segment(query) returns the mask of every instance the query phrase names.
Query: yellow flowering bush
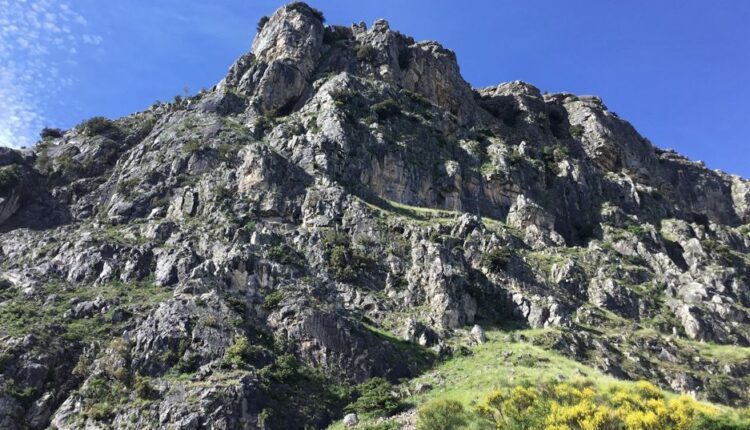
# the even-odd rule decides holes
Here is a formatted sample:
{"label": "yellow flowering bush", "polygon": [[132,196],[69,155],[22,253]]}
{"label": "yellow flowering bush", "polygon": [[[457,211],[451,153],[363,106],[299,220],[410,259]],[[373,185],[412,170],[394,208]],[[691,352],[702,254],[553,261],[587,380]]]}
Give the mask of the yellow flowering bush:
{"label": "yellow flowering bush", "polygon": [[[682,396],[668,399],[660,389],[648,382],[643,381],[632,384],[614,384],[599,391],[591,382],[583,382],[545,383],[534,386],[519,386],[502,390],[494,390],[486,394],[473,410],[473,418],[466,414],[467,422],[473,420],[472,428],[484,428],[502,430],[655,430],[744,429],[747,422],[744,418],[724,413],[717,408],[697,401],[687,396]],[[423,430],[432,430],[423,425]]]}

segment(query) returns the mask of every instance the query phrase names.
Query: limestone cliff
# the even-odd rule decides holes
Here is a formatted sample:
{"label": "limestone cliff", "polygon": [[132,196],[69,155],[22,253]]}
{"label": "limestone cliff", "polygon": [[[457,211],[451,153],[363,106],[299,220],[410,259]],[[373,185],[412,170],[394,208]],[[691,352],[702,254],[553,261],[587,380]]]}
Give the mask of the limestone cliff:
{"label": "limestone cliff", "polygon": [[719,172],[653,145],[595,97],[543,93],[528,83],[514,82],[473,90],[461,76],[455,54],[434,42],[418,42],[377,20],[374,25],[326,26],[320,12],[302,3],[291,3],[262,21],[251,51],[241,57],[213,89],[116,120],[97,118],[39,142],[31,151],[0,150],[0,429],[138,428],[318,428],[342,416],[347,399],[331,387],[381,376],[394,381],[411,377],[454,352],[449,340],[476,324],[548,328],[538,343],[622,378],[647,378],[663,387],[733,406],[749,403],[750,365],[746,360],[703,356],[698,343],[746,346],[750,343],[750,181]]}

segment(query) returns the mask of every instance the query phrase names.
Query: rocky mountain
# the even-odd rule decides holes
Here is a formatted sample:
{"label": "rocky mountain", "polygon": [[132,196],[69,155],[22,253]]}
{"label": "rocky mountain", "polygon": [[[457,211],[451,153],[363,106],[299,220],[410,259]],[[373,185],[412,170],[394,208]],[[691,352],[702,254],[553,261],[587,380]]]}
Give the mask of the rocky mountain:
{"label": "rocky mountain", "polygon": [[[645,379],[673,391],[727,405],[750,403],[750,360],[731,351],[750,343],[750,181],[707,168],[672,151],[657,148],[596,97],[543,93],[523,81],[474,90],[461,76],[455,54],[435,42],[419,42],[390,28],[385,20],[348,26],[324,25],[323,14],[303,3],[288,4],[261,21],[251,50],[232,65],[225,78],[212,89],[112,121],[93,118],[68,131],[49,130],[31,151],[0,149],[0,429],[126,428],[214,429],[323,427],[342,417],[353,392],[343,389],[379,376],[392,382],[407,381],[464,349],[454,341],[476,326],[539,329],[540,335],[527,340],[621,379]],[[475,327],[473,339],[481,341],[482,328]]]}

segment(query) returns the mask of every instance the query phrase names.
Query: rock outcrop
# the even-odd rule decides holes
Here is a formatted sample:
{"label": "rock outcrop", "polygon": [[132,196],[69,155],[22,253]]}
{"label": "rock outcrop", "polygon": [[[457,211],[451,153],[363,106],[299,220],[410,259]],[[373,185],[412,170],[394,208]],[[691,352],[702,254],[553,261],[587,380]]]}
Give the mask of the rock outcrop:
{"label": "rock outcrop", "polygon": [[10,429],[73,428],[318,428],[343,417],[347,399],[337,387],[381,377],[396,383],[451,355],[451,340],[463,336],[473,343],[485,342],[484,327],[513,325],[539,328],[545,335],[541,344],[621,378],[646,378],[666,387],[732,406],[750,403],[750,367],[733,357],[702,357],[699,341],[732,346],[750,345],[750,181],[718,172],[651,144],[595,97],[542,93],[530,84],[516,81],[474,91],[461,77],[455,54],[435,42],[416,42],[379,20],[372,25],[326,26],[320,12],[302,3],[291,3],[262,21],[251,51],[241,57],[213,89],[116,120],[94,118],[56,137],[46,137],[31,151],[0,150],[0,427]]}

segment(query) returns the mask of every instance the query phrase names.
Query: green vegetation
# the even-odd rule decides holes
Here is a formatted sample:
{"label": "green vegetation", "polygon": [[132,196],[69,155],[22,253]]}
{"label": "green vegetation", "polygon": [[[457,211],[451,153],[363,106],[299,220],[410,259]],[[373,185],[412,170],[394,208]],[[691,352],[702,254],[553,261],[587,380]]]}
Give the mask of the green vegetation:
{"label": "green vegetation", "polygon": [[750,264],[750,256],[735,251],[725,244],[713,239],[705,239],[700,242],[703,248],[719,258],[730,264],[744,260],[745,264]]}
{"label": "green vegetation", "polygon": [[6,166],[0,167],[0,192],[7,192],[17,185],[20,180],[20,166],[13,164]]}
{"label": "green vegetation", "polygon": [[543,147],[542,152],[542,159],[545,165],[548,170],[556,175],[560,173],[560,169],[557,165],[564,160],[569,158],[569,153],[568,148],[562,145],[558,144],[559,145],[547,146]]}
{"label": "green vegetation", "polygon": [[135,394],[139,399],[148,400],[154,400],[158,398],[159,394],[157,390],[151,385],[149,378],[138,375],[136,375],[134,379],[133,386],[133,390]]}
{"label": "green vegetation", "polygon": [[383,101],[375,104],[371,108],[372,112],[376,115],[379,120],[386,120],[390,118],[395,117],[401,114],[401,108],[395,100],[391,99],[387,99]]}
{"label": "green vegetation", "polygon": [[278,244],[270,247],[267,252],[268,258],[279,263],[284,265],[301,266],[304,264],[305,258],[299,251],[286,244]]}
{"label": "green vegetation", "polygon": [[124,403],[128,398],[129,391],[123,382],[113,378],[103,375],[99,375],[89,379],[84,386],[80,389],[80,393],[83,399],[82,410],[82,416],[97,420],[107,420],[113,417],[116,413],[118,406]]}
{"label": "green vegetation", "polygon": [[545,160],[549,160],[557,163],[569,158],[569,153],[568,148],[562,145],[558,144],[553,146],[545,146],[542,151],[544,156]]}
{"label": "green vegetation", "polygon": [[256,29],[259,34],[268,22],[270,18],[267,16],[262,16],[259,20],[256,26]]}
{"label": "green vegetation", "polygon": [[227,365],[240,368],[245,366],[250,361],[252,353],[247,337],[243,336],[238,336],[234,339],[234,343],[225,351],[223,359],[225,365]]}
{"label": "green vegetation", "polygon": [[719,415],[703,414],[694,419],[687,429],[692,430],[745,430],[750,429],[750,409],[746,409],[746,410],[737,415],[729,414]]}
{"label": "green vegetation", "polygon": [[338,89],[334,91],[331,91],[330,95],[333,99],[336,106],[340,108],[343,108],[353,100],[356,95],[354,91],[345,88],[343,89]]}
{"label": "green vegetation", "polygon": [[524,162],[526,160],[525,156],[521,153],[517,147],[514,147],[510,152],[508,158],[509,163],[513,166],[517,166]]}
{"label": "green vegetation", "polygon": [[77,129],[87,136],[93,137],[99,135],[115,138],[119,136],[121,132],[115,123],[115,122],[104,117],[98,116],[89,119],[81,123],[77,127]]}
{"label": "green vegetation", "polygon": [[[0,307],[0,332],[13,336],[21,336],[32,333],[38,335],[43,335],[48,332],[48,326],[55,325],[61,327],[63,339],[73,341],[106,338],[128,323],[112,317],[117,311],[127,311],[132,307],[140,309],[144,306],[159,303],[171,295],[171,291],[153,284],[150,280],[140,282],[124,283],[118,281],[99,286],[82,286],[78,288],[59,282],[52,281],[41,287],[40,297],[54,296],[55,300],[42,303],[15,295],[8,291],[0,291],[0,301],[4,301],[4,306]],[[118,303],[105,313],[96,312],[89,316],[79,318],[65,317],[66,313],[71,307],[71,301],[89,301],[97,298]]]}
{"label": "green vegetation", "polygon": [[263,309],[270,311],[276,308],[284,298],[284,292],[281,290],[276,290],[264,295]]}
{"label": "green vegetation", "polygon": [[54,128],[44,127],[40,133],[40,138],[44,140],[49,139],[62,138],[63,134],[62,130],[58,128]]}
{"label": "green vegetation", "polygon": [[570,132],[571,136],[575,138],[579,138],[583,136],[585,132],[585,130],[583,126],[579,125],[571,125],[570,128]]}
{"label": "green vegetation", "polygon": [[303,13],[307,11],[311,13],[318,19],[322,22],[325,22],[325,18],[323,12],[308,5],[299,1],[295,1],[287,5],[290,10],[294,10]]}
{"label": "green vegetation", "polygon": [[[671,429],[696,430],[700,428],[717,429],[732,429],[747,428],[747,416],[663,391],[646,382],[619,381],[591,367],[581,364],[529,343],[555,330],[539,329],[508,332],[487,329],[488,342],[474,347],[470,352],[455,355],[437,366],[433,370],[405,383],[409,387],[419,384],[430,384],[431,390],[402,399],[403,403],[419,408],[418,429],[577,429]],[[366,415],[360,426],[366,426],[376,421]],[[720,355],[733,347],[713,346],[722,350],[712,352]],[[331,428],[340,428],[340,422]],[[565,380],[560,382],[561,375],[565,375]]]}
{"label": "green vegetation", "polygon": [[[420,93],[416,92],[406,89],[401,89],[400,92],[404,94],[408,97],[414,102],[418,105],[423,108],[428,108],[432,107],[432,103]],[[405,66],[401,69],[406,68]]]}
{"label": "green vegetation", "polygon": [[451,399],[438,399],[420,408],[418,417],[417,430],[450,430],[459,428],[467,424],[467,415],[463,405],[459,402]]}
{"label": "green vegetation", "polygon": [[[678,430],[705,429],[710,424],[722,429],[747,428],[748,421],[727,414],[719,417],[721,411],[712,406],[700,403],[686,396],[668,399],[663,392],[648,382],[643,381],[625,385],[610,385],[600,389],[588,380],[570,382],[544,382],[494,390],[485,395],[479,404],[471,411],[469,419],[474,422],[471,428],[519,430],[534,429],[556,430],[569,429]],[[444,399],[428,403],[419,413],[419,429],[466,428],[467,415],[460,403]],[[455,421],[447,427],[449,420]]]}
{"label": "green vegetation", "polygon": [[360,384],[355,389],[357,398],[354,402],[349,404],[345,409],[366,416],[388,416],[398,411],[401,406],[398,398],[394,395],[392,384],[383,378],[372,378]]}
{"label": "green vegetation", "polygon": [[202,151],[206,148],[201,141],[192,139],[184,143],[182,149],[183,153],[188,154],[195,154]]}
{"label": "green vegetation", "polygon": [[136,188],[139,183],[138,178],[129,178],[127,179],[120,180],[117,184],[115,188],[118,194],[120,194],[127,198],[131,198],[136,191]]}
{"label": "green vegetation", "polygon": [[0,384],[0,396],[9,396],[13,397],[17,399],[23,403],[27,403],[33,399],[34,394],[34,390],[31,388],[19,388],[15,380],[11,379],[4,379]]}
{"label": "green vegetation", "polygon": [[43,140],[36,145],[36,156],[35,165],[39,171],[44,172],[48,171],[50,166],[50,162],[49,149],[52,144],[49,140]]}
{"label": "green vegetation", "polygon": [[313,427],[320,427],[323,422],[327,422],[334,413],[339,413],[352,397],[351,389],[347,384],[330,379],[318,370],[300,364],[292,354],[279,352],[273,363],[260,369],[258,375],[265,390],[268,398],[267,409],[262,413],[266,428],[302,428],[298,423],[293,423],[295,418],[303,417]]}
{"label": "green vegetation", "polygon": [[342,281],[354,281],[360,273],[373,265],[373,260],[361,250],[352,246],[349,236],[329,229],[322,241],[326,251],[326,257],[330,267],[333,271],[336,278]]}
{"label": "green vegetation", "polygon": [[376,59],[377,55],[377,49],[371,45],[367,44],[362,44],[357,48],[356,55],[359,61],[371,63]]}
{"label": "green vegetation", "polygon": [[486,267],[491,271],[495,273],[501,272],[507,269],[508,262],[509,262],[512,255],[509,249],[497,247],[483,254],[481,258],[481,264]]}

